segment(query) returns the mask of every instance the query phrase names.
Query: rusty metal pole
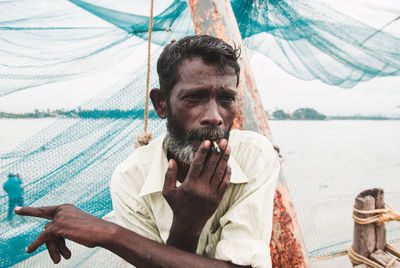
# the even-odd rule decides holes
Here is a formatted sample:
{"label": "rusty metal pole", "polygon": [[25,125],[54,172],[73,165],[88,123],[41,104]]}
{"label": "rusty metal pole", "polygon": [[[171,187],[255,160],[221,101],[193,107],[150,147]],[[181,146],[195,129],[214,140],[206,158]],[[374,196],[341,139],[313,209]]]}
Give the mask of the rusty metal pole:
{"label": "rusty metal pole", "polygon": [[196,34],[205,34],[215,36],[229,43],[234,46],[242,48],[241,53],[240,66],[241,64],[240,81],[238,91],[242,105],[235,122],[235,127],[241,129],[247,129],[262,133],[270,138],[270,132],[265,112],[260,101],[260,98],[256,88],[252,72],[248,62],[247,56],[245,52],[240,32],[233,12],[229,1],[189,0],[189,4]]}
{"label": "rusty metal pole", "polygon": [[[218,37],[233,45],[241,47],[241,57],[240,62],[241,68],[239,88],[238,87],[240,111],[235,121],[235,128],[244,129],[255,131],[261,133],[271,139],[270,130],[267,121],[266,115],[262,106],[249,63],[244,48],[243,43],[236,19],[231,6],[229,0],[188,0],[188,3],[192,17],[196,34],[206,34]],[[274,219],[273,230],[270,244],[271,256],[273,267],[283,267],[287,268],[300,267],[310,267],[309,263],[308,256],[297,220],[294,208],[285,182],[281,175],[280,180],[275,193],[274,202]]]}

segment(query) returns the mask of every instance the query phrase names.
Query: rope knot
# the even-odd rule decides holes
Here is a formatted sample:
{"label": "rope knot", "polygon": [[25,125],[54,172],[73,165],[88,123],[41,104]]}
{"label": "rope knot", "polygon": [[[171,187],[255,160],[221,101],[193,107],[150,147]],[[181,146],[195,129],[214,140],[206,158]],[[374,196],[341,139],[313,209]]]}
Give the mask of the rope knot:
{"label": "rope knot", "polygon": [[150,132],[144,133],[146,132],[138,133],[135,139],[135,147],[136,149],[142,146],[149,144],[149,143],[151,139],[152,133]]}
{"label": "rope knot", "polygon": [[379,216],[379,218],[378,223],[382,223],[392,221],[400,221],[400,214],[393,211],[394,210],[390,207],[388,207],[387,211],[382,212]]}
{"label": "rope knot", "polygon": [[[385,204],[386,208],[382,209],[368,210],[360,210],[354,207],[353,208],[353,220],[359,224],[364,224],[376,223],[380,224],[391,221],[400,221],[400,213],[395,212],[389,205]],[[366,215],[370,214],[368,215],[375,214],[367,218],[362,218],[358,217],[354,214],[355,212],[361,214]]]}

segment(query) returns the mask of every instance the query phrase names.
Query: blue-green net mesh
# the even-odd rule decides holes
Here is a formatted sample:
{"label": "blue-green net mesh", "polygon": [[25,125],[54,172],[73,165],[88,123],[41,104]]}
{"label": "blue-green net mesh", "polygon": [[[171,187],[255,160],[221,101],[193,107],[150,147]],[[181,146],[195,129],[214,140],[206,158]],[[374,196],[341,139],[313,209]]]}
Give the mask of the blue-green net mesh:
{"label": "blue-green net mesh", "polygon": [[[9,172],[22,174],[24,185],[24,204],[35,206],[72,203],[87,212],[99,217],[107,215],[112,209],[108,185],[113,169],[134,150],[135,135],[143,130],[144,100],[144,89],[146,74],[146,57],[142,57],[130,76],[116,77],[113,84],[104,88],[96,95],[79,106],[70,114],[55,120],[18,146],[0,154],[0,183],[4,183]],[[112,1],[87,1],[71,0],[61,4],[57,1],[20,0],[16,1],[0,1],[0,98],[44,85],[85,76],[104,70],[118,63],[147,41],[148,16],[134,14],[134,9],[121,11],[110,8]],[[305,80],[318,79],[328,84],[348,88],[355,86],[359,82],[382,76],[395,76],[400,74],[400,39],[385,32],[357,21],[317,1],[265,0],[232,0],[232,4],[247,51],[257,51],[267,56],[288,73]],[[18,263],[29,257],[23,250],[41,231],[45,221],[29,218],[16,220],[12,225],[7,219],[8,195],[0,189],[0,267],[7,267]],[[171,36],[166,30],[171,28],[172,38],[176,39],[195,33],[186,1],[175,0],[154,18],[152,42],[160,48],[171,41]],[[311,257],[331,254],[346,249],[351,241],[351,236],[327,240],[321,235],[320,241],[309,241],[305,238]],[[165,124],[150,110],[149,128],[154,137],[165,131]],[[70,262],[71,266],[85,265],[90,257],[96,256],[98,249],[84,250],[85,254]],[[156,50],[152,56],[151,87],[158,87],[154,66],[160,50]],[[300,193],[293,188],[296,210],[308,193]],[[308,234],[313,224],[303,223],[300,210],[299,221]],[[92,25],[82,25],[78,22],[84,17]],[[101,27],[95,24],[101,20]]]}

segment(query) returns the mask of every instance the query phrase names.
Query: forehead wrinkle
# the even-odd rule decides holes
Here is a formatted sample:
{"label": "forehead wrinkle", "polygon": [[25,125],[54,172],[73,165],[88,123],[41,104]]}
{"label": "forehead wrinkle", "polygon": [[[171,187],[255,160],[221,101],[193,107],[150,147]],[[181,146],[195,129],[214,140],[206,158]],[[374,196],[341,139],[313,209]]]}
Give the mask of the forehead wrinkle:
{"label": "forehead wrinkle", "polygon": [[231,94],[235,96],[238,94],[236,90],[230,88],[223,85],[218,85],[216,86],[208,87],[210,86],[204,86],[184,87],[178,88],[178,96],[182,94],[192,94],[197,93],[202,94],[206,94],[210,95],[215,91],[216,94]]}
{"label": "forehead wrinkle", "polygon": [[[196,73],[198,75],[191,75],[191,73],[186,72],[185,77],[181,77],[176,84],[180,84],[180,87],[184,89],[207,89],[230,90],[235,91],[236,87],[237,89],[236,83],[236,79],[233,75],[226,75],[222,76],[214,75],[210,75],[206,73],[202,74]],[[228,81],[222,78],[230,77],[232,76],[232,81]]]}

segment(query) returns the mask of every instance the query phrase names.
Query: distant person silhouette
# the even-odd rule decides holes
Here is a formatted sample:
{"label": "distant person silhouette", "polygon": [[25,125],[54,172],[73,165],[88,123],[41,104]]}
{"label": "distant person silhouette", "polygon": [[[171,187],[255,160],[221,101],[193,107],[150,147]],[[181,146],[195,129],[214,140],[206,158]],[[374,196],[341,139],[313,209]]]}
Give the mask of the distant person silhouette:
{"label": "distant person silhouette", "polygon": [[12,220],[14,208],[18,205],[19,206],[23,206],[24,199],[23,198],[23,190],[21,185],[22,181],[18,174],[14,174],[10,173],[7,180],[3,185],[3,188],[5,192],[7,192],[9,200],[9,204],[8,213],[7,219],[11,221]]}

